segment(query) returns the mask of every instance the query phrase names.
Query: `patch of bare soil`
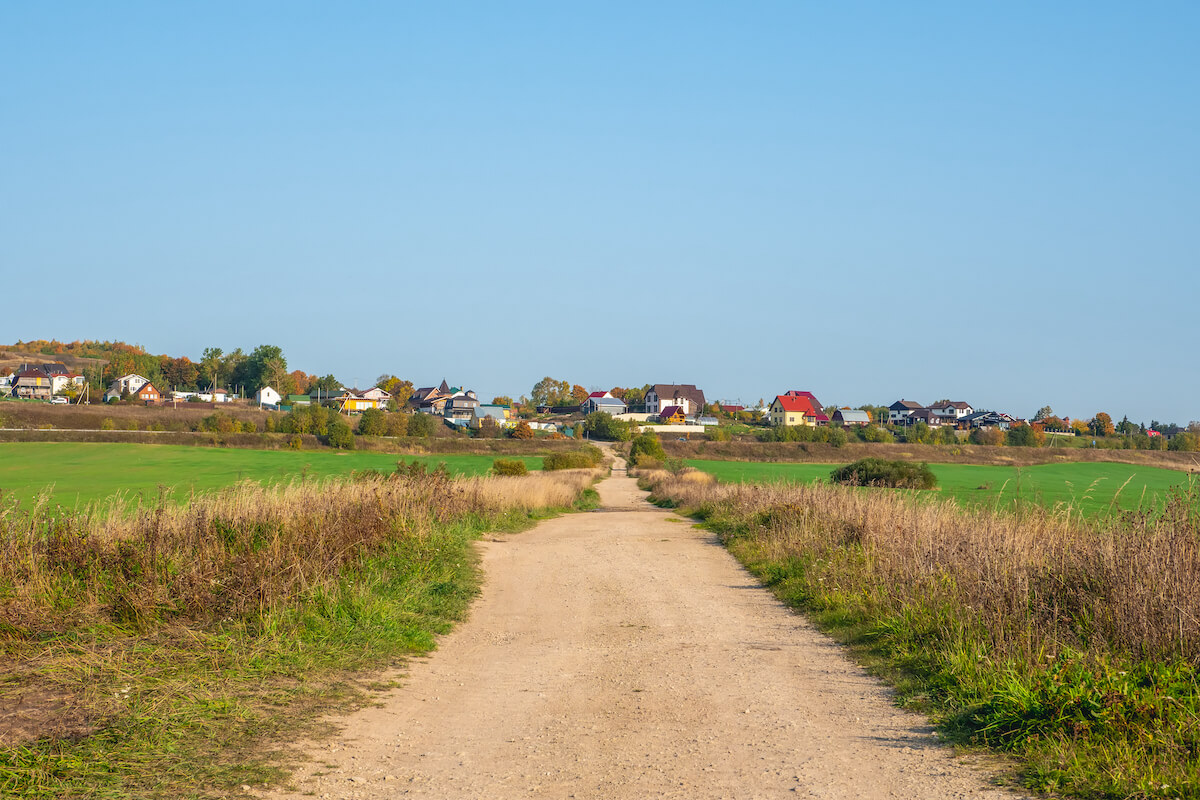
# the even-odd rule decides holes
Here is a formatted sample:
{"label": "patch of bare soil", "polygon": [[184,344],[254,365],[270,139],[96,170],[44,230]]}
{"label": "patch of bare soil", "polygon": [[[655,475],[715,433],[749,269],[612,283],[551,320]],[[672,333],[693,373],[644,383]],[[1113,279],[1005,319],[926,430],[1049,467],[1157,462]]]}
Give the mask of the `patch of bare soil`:
{"label": "patch of bare soil", "polygon": [[378,705],[341,718],[341,736],[303,745],[312,758],[274,798],[463,798],[467,797],[710,798],[736,797],[907,798],[1013,797],[990,784],[988,775],[940,745],[925,719],[895,707],[887,690],[846,659],[841,649],[763,590],[709,534],[647,503],[633,481],[618,471],[599,487],[603,509],[547,521],[529,532],[482,544],[487,583],[469,621],[442,640],[439,651],[415,663]]}

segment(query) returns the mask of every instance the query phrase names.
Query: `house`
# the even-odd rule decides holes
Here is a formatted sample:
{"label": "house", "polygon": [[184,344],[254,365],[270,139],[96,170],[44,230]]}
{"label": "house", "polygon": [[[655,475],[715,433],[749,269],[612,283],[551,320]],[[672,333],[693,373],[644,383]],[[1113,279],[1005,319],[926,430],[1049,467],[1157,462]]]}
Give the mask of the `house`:
{"label": "house", "polygon": [[865,411],[852,409],[839,409],[834,411],[831,421],[835,424],[846,426],[868,426],[872,421],[869,414]]}
{"label": "house", "polygon": [[228,392],[223,389],[214,389],[208,392],[199,392],[195,395],[200,401],[208,403],[222,403],[229,402],[231,398]]}
{"label": "house", "polygon": [[944,420],[948,420],[954,422],[974,412],[974,409],[967,403],[960,401],[943,401],[938,403],[933,404],[929,408],[935,415]]}
{"label": "house", "polygon": [[270,386],[266,386],[259,389],[255,394],[255,402],[261,407],[265,405],[276,406],[280,405],[282,396]]}
{"label": "house", "polygon": [[973,429],[978,428],[997,428],[1008,431],[1017,420],[1004,413],[984,410],[972,413],[961,418],[958,422],[960,427]]}
{"label": "house", "polygon": [[131,396],[135,396],[144,385],[150,383],[149,379],[138,374],[127,374],[113,381],[104,396],[105,401],[121,398],[124,395]]}
{"label": "house", "polygon": [[442,415],[446,401],[459,390],[449,386],[444,378],[440,385],[436,387],[423,387],[415,390],[409,401],[410,407],[419,412]]}
{"label": "house", "polygon": [[358,394],[363,398],[376,402],[376,408],[382,409],[386,407],[388,402],[392,399],[390,394],[378,387],[373,387]]}
{"label": "house", "polygon": [[924,407],[919,403],[902,399],[895,402],[888,407],[889,411],[888,420],[888,424],[902,424],[906,417],[913,412]]}
{"label": "house", "polygon": [[686,413],[683,406],[675,405],[664,407],[658,414],[659,422],[663,424],[686,424]]}
{"label": "house", "polygon": [[938,415],[930,408],[920,408],[912,411],[904,419],[903,424],[908,425],[914,425],[922,421],[931,427],[938,427],[944,424],[952,424]]}
{"label": "house", "polygon": [[670,406],[678,406],[682,408],[685,416],[693,416],[703,412],[705,404],[704,392],[693,385],[654,384],[647,392],[644,399],[645,413],[661,415],[662,410]]}
{"label": "house", "polygon": [[767,412],[770,424],[787,426],[804,425],[810,426],[827,425],[830,421],[812,392],[793,390],[775,397]]}
{"label": "house", "polygon": [[830,419],[825,413],[822,405],[812,393],[807,391],[789,390],[784,396],[805,398],[811,406],[811,415],[817,425],[822,426],[828,425]]}
{"label": "house", "polygon": [[475,391],[460,391],[447,398],[443,406],[443,415],[448,419],[471,420],[473,412],[480,404]]}
{"label": "house", "polygon": [[616,416],[627,412],[627,406],[622,400],[615,398],[608,392],[593,392],[579,408],[584,415],[600,411]]}
{"label": "house", "polygon": [[21,370],[13,376],[12,385],[12,394],[18,398],[48,400],[53,396],[52,378],[40,369],[31,369]]}
{"label": "house", "polygon": [[490,404],[481,404],[472,409],[472,416],[470,420],[470,427],[477,429],[482,428],[486,420],[490,419],[496,425],[500,427],[504,427],[508,425],[508,417],[509,409],[505,406]]}
{"label": "house", "polygon": [[151,383],[147,382],[140,387],[131,397],[135,396],[139,400],[148,404],[157,402],[162,398],[158,391]]}

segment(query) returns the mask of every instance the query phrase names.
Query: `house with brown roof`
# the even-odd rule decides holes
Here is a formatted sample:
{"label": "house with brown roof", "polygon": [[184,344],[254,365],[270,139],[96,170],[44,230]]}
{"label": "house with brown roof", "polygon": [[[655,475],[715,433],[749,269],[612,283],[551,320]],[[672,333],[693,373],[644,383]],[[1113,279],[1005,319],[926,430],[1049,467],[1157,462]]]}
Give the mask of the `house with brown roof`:
{"label": "house with brown roof", "polygon": [[687,420],[686,412],[682,406],[672,405],[664,408],[658,413],[659,422],[663,424],[685,424]]}
{"label": "house with brown roof", "polygon": [[902,399],[895,402],[889,406],[888,424],[903,424],[904,421],[912,412],[925,407],[922,404],[912,401]]}
{"label": "house with brown roof", "polygon": [[646,414],[661,414],[662,410],[670,406],[680,406],[684,411],[685,416],[695,416],[703,413],[705,402],[704,392],[693,385],[654,384],[647,392],[644,399]]}
{"label": "house with brown roof", "polygon": [[53,394],[53,382],[51,376],[40,369],[25,369],[16,374],[12,382],[12,394],[18,398],[49,400]]}
{"label": "house with brown roof", "polygon": [[134,395],[139,400],[149,403],[157,402],[162,398],[157,389],[149,381],[140,387]]}
{"label": "house with brown roof", "polygon": [[964,417],[968,416],[975,411],[968,403],[960,401],[947,401],[932,404],[929,408],[935,415],[944,420],[951,422],[955,422]]}

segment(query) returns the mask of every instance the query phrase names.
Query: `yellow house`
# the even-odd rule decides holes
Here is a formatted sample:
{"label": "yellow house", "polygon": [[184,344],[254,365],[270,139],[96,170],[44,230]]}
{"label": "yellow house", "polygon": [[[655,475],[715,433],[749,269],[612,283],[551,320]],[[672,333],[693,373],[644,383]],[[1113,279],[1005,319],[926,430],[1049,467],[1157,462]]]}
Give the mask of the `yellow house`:
{"label": "yellow house", "polygon": [[677,405],[675,406],[669,406],[663,409],[659,414],[659,421],[664,424],[686,424],[686,416],[683,407]]}

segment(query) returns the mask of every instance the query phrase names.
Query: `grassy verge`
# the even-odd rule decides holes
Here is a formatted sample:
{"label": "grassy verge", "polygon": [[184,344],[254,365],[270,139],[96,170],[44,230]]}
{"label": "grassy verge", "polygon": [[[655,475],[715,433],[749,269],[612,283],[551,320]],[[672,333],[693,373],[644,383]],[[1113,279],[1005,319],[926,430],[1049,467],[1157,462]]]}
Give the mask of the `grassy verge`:
{"label": "grassy verge", "polygon": [[183,507],[165,506],[140,513],[68,517],[1,511],[0,644],[5,654],[0,679],[0,795],[39,798],[207,797],[279,781],[289,757],[284,743],[316,730],[318,713],[354,707],[369,697],[370,674],[434,647],[434,637],[460,618],[478,587],[472,542],[481,531],[516,530],[557,509],[585,502],[591,472],[457,480],[411,467],[401,476],[270,490],[245,485]]}
{"label": "grassy verge", "polygon": [[698,516],[764,584],[831,634],[851,644],[859,657],[896,685],[902,702],[930,713],[951,741],[998,749],[1015,758],[1018,779],[1035,790],[1082,798],[1199,797],[1200,789],[1200,691],[1196,666],[1200,653],[1200,492],[1176,493],[1161,511],[1129,513],[1102,521],[1069,517],[1031,508],[1015,514],[926,503],[905,495],[825,486],[718,486],[706,475],[657,473],[648,478],[656,498]]}

